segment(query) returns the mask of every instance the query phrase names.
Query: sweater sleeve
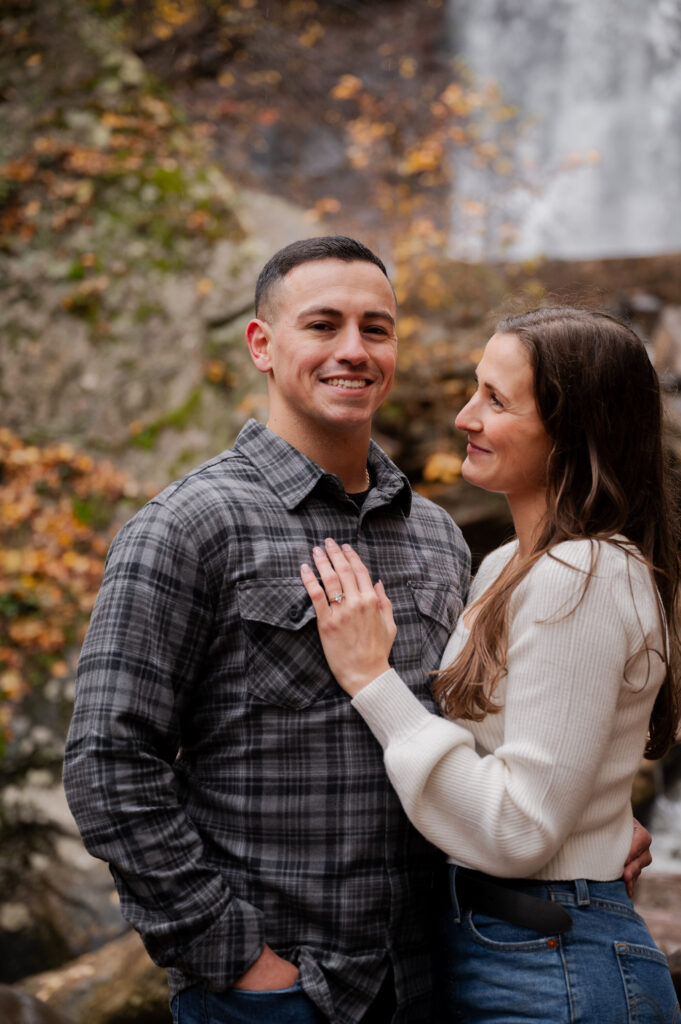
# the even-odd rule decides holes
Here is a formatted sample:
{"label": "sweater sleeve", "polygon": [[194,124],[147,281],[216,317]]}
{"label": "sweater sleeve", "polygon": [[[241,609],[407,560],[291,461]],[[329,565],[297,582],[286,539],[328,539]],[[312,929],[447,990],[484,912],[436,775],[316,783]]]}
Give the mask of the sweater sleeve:
{"label": "sweater sleeve", "polygon": [[352,701],[384,747],[386,769],[412,822],[427,838],[458,862],[500,876],[530,876],[551,859],[571,831],[588,796],[600,763],[607,757],[617,705],[633,637],[640,630],[629,587],[612,573],[606,552],[580,601],[586,576],[573,568],[588,569],[588,542],[573,542],[568,548],[572,565],[545,556],[535,565],[515,596],[509,626],[503,743],[491,754],[481,757],[467,728],[425,712],[392,670],[377,678]]}

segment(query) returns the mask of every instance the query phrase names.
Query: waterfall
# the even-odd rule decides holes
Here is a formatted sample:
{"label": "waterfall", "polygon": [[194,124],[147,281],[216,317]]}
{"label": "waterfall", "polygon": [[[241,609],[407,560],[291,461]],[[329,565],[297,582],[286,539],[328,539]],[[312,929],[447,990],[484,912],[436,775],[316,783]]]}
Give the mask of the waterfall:
{"label": "waterfall", "polygon": [[[535,122],[514,144],[518,175],[529,186],[506,189],[457,155],[451,254],[466,259],[506,257],[516,259],[543,255],[559,258],[590,258],[645,255],[681,251],[681,0],[469,0],[448,0],[448,22],[452,53],[463,60],[480,81],[498,80],[508,101]],[[480,200],[488,210],[484,226],[462,213],[462,199]],[[504,248],[500,240],[510,221],[517,233]]]}

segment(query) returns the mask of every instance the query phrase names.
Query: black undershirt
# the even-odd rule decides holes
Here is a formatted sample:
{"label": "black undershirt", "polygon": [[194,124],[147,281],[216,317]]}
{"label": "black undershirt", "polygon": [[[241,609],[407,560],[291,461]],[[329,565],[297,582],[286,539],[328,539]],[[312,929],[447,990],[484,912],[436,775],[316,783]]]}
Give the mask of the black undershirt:
{"label": "black undershirt", "polygon": [[359,509],[361,509],[365,500],[369,493],[370,488],[369,488],[361,492],[355,493],[351,493],[347,495],[353,502],[357,507]]}

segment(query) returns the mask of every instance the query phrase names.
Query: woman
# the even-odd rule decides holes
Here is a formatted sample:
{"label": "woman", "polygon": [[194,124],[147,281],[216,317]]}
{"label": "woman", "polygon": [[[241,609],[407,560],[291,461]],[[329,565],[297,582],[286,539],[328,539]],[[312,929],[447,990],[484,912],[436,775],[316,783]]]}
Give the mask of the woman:
{"label": "woman", "polygon": [[455,422],[469,437],[463,477],[481,487],[506,494],[517,538],[483,560],[464,612],[448,645],[433,691],[449,721],[428,713],[389,667],[388,656],[395,632],[390,605],[380,582],[374,587],[358,555],[329,541],[313,555],[323,586],[308,565],[300,572],[316,610],[321,638],[332,671],[383,746],[387,770],[409,817],[424,835],[449,855],[452,902],[444,932],[447,1020],[501,1022],[679,1022],[681,1016],[666,963],[628,897],[620,872],[632,837],[631,784],[642,754],[659,758],[673,740],[679,717],[678,526],[669,497],[662,450],[660,389],[643,344],[629,328],[605,314],[569,309],[543,309],[503,321],[486,347],[477,372],[478,388]]}

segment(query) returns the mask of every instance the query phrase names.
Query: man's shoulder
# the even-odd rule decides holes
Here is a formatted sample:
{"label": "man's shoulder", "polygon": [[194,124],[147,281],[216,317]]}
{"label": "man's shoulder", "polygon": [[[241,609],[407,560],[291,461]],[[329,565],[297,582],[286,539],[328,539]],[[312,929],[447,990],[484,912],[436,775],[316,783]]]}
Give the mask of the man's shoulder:
{"label": "man's shoulder", "polygon": [[181,507],[185,501],[193,501],[197,493],[202,495],[217,491],[222,495],[225,490],[239,489],[241,485],[250,487],[261,480],[261,476],[247,459],[236,448],[228,448],[210,459],[194,467],[181,477],[171,482],[151,500],[173,507]]}
{"label": "man's shoulder", "polygon": [[412,491],[412,504],[411,515],[417,521],[434,525],[449,532],[458,539],[463,537],[460,529],[446,509],[415,491]]}
{"label": "man's shoulder", "polygon": [[188,471],[185,475],[170,483],[144,505],[128,523],[154,521],[167,524],[174,521],[178,527],[199,533],[203,524],[213,524],[218,520],[223,523],[228,522],[234,512],[247,506],[262,506],[266,494],[272,495],[263,476],[242,453],[232,447]]}

